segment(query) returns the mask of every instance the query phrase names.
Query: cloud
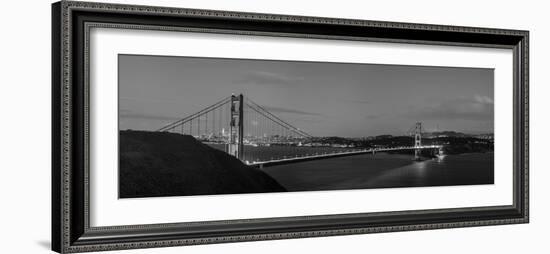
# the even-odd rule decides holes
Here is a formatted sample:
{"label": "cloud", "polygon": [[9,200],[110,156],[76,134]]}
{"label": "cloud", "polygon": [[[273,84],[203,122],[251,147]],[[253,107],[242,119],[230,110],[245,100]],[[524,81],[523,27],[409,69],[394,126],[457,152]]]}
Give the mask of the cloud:
{"label": "cloud", "polygon": [[492,100],[491,98],[487,96],[477,95],[478,94],[474,95],[474,98],[477,103],[484,104],[494,104],[493,98]]}
{"label": "cloud", "polygon": [[272,113],[288,113],[301,115],[314,116],[319,116],[322,114],[311,112],[303,111],[295,109],[291,109],[287,108],[270,106],[263,106],[266,110]]}
{"label": "cloud", "polygon": [[410,118],[429,120],[453,120],[486,121],[493,121],[494,115],[494,103],[493,99],[487,96],[475,95],[471,97],[461,97],[454,100],[429,105],[425,107],[411,110],[407,114]]}
{"label": "cloud", "polygon": [[256,72],[251,72],[246,75],[242,80],[238,80],[237,83],[249,84],[264,85],[293,85],[304,80],[304,77],[298,77],[286,75],[284,74],[265,71],[254,71]]}

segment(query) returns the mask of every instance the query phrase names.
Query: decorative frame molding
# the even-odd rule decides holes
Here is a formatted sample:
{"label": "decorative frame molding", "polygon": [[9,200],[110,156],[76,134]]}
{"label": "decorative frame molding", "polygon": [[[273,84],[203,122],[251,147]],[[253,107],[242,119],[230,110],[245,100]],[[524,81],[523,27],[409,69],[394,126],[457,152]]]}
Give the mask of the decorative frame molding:
{"label": "decorative frame molding", "polygon": [[[405,23],[235,12],[159,7],[97,3],[63,1],[52,4],[52,250],[66,253],[203,244],[356,234],[493,225],[524,223],[529,222],[529,113],[528,82],[529,62],[528,31]],[[92,27],[241,34],[289,37],[371,41],[514,49],[514,201],[512,206],[497,206],[350,214],[200,222],[104,227],[89,227],[88,144],[89,31]]]}

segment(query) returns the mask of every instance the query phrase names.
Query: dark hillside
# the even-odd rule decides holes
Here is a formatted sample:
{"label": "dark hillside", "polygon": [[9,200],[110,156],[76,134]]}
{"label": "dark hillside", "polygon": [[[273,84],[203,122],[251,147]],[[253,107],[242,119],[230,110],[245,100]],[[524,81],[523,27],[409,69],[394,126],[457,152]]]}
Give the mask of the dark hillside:
{"label": "dark hillside", "polygon": [[202,143],[191,136],[164,132],[130,131],[120,131],[120,157],[119,186],[120,198],[168,196],[199,195],[248,193],[277,192],[287,191],[268,175],[257,169],[247,166],[236,158]]}

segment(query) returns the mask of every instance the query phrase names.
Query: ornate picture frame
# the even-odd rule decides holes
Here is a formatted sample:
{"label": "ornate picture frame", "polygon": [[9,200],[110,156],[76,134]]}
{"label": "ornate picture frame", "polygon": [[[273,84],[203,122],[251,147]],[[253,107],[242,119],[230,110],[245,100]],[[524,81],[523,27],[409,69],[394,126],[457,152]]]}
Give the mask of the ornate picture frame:
{"label": "ornate picture frame", "polygon": [[[310,237],[463,227],[524,223],[529,222],[529,99],[528,95],[529,73],[529,31],[358,20],[188,9],[65,1],[52,4],[52,230],[52,249],[57,252],[66,253],[143,248]],[[513,138],[513,182],[512,205],[492,205],[488,206],[335,214],[265,218],[251,218],[186,222],[104,226],[97,227],[90,224],[90,183],[89,157],[90,149],[90,104],[89,33],[91,28],[114,28],[140,30],[229,34],[374,42],[504,49],[513,50]]]}

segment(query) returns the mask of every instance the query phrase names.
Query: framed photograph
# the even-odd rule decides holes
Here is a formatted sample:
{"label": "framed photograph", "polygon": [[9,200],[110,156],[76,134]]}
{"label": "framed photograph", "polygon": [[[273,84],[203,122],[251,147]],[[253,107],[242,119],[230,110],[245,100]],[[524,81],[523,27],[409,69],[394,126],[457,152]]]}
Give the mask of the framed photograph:
{"label": "framed photograph", "polygon": [[52,4],[53,163],[52,168],[52,250],[64,253],[216,243],[523,223],[528,223],[528,70],[528,31],[295,16],[81,2],[63,1]]}

